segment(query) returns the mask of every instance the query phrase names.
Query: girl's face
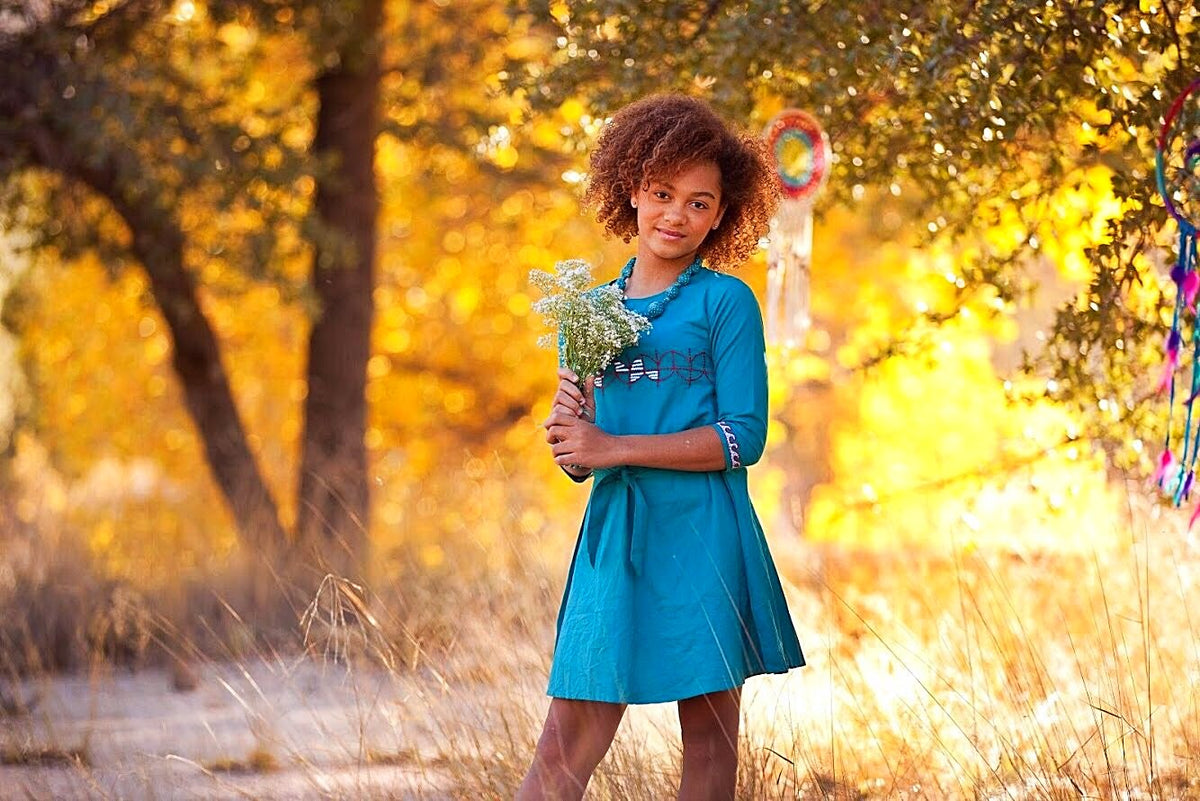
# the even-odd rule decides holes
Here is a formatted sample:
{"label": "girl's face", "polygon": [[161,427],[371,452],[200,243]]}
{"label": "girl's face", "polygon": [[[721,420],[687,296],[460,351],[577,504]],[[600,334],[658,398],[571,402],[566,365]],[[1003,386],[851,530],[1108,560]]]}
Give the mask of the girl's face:
{"label": "girl's face", "polygon": [[705,238],[720,222],[725,210],[721,194],[721,173],[715,162],[703,161],[687,166],[668,179],[652,179],[646,182],[631,199],[636,207],[639,243],[639,257],[652,256],[664,262],[689,264]]}

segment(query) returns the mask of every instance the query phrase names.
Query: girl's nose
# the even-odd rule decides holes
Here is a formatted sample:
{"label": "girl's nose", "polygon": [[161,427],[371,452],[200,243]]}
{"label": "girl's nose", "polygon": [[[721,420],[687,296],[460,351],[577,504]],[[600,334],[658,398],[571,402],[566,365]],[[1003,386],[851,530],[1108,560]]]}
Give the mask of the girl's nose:
{"label": "girl's nose", "polygon": [[682,207],[675,204],[670,204],[663,215],[666,221],[674,223],[681,223],[685,218]]}

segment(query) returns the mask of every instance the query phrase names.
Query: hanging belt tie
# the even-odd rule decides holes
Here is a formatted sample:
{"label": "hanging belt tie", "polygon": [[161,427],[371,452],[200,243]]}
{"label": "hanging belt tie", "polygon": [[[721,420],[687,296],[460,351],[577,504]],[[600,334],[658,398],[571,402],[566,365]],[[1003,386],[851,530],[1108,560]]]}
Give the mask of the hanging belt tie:
{"label": "hanging belt tie", "polygon": [[595,568],[607,521],[612,533],[628,531],[627,560],[635,576],[641,573],[645,552],[647,516],[646,498],[636,479],[637,468],[626,466],[612,468],[599,468],[594,471],[593,500],[601,496],[601,492],[610,493],[611,497],[605,513],[593,515],[592,510],[594,504],[589,503],[584,524],[589,562]]}

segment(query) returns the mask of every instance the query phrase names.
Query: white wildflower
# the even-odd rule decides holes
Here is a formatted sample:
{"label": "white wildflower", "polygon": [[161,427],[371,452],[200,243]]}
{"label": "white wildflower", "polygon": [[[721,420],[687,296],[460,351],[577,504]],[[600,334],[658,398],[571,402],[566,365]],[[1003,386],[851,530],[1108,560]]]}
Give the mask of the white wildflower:
{"label": "white wildflower", "polygon": [[530,281],[547,295],[533,303],[533,310],[542,314],[547,324],[556,329],[558,333],[541,336],[538,341],[540,347],[558,347],[560,362],[576,373],[581,379],[601,373],[618,353],[637,342],[641,332],[651,328],[650,320],[625,308],[620,289],[611,284],[588,289],[592,283],[591,268],[586,261],[578,259],[556,262],[554,274],[538,269],[530,271]]}

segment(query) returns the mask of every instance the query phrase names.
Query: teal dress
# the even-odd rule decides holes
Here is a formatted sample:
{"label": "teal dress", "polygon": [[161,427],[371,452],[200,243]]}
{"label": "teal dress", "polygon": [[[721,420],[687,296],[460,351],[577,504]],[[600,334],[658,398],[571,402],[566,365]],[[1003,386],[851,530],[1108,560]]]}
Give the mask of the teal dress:
{"label": "teal dress", "polygon": [[[805,663],[768,546],[748,494],[746,471],[763,453],[767,427],[767,380],[762,320],[754,293],[736,277],[702,268],[633,346],[618,355],[596,382],[596,424],[615,435],[672,433],[699,427],[712,427],[725,449],[725,470],[698,472],[625,466],[594,471],[590,495],[563,593],[547,694],[553,697],[636,704],[671,701],[737,687],[752,675],[784,672]],[[662,294],[625,301],[632,310],[644,313]]]}

